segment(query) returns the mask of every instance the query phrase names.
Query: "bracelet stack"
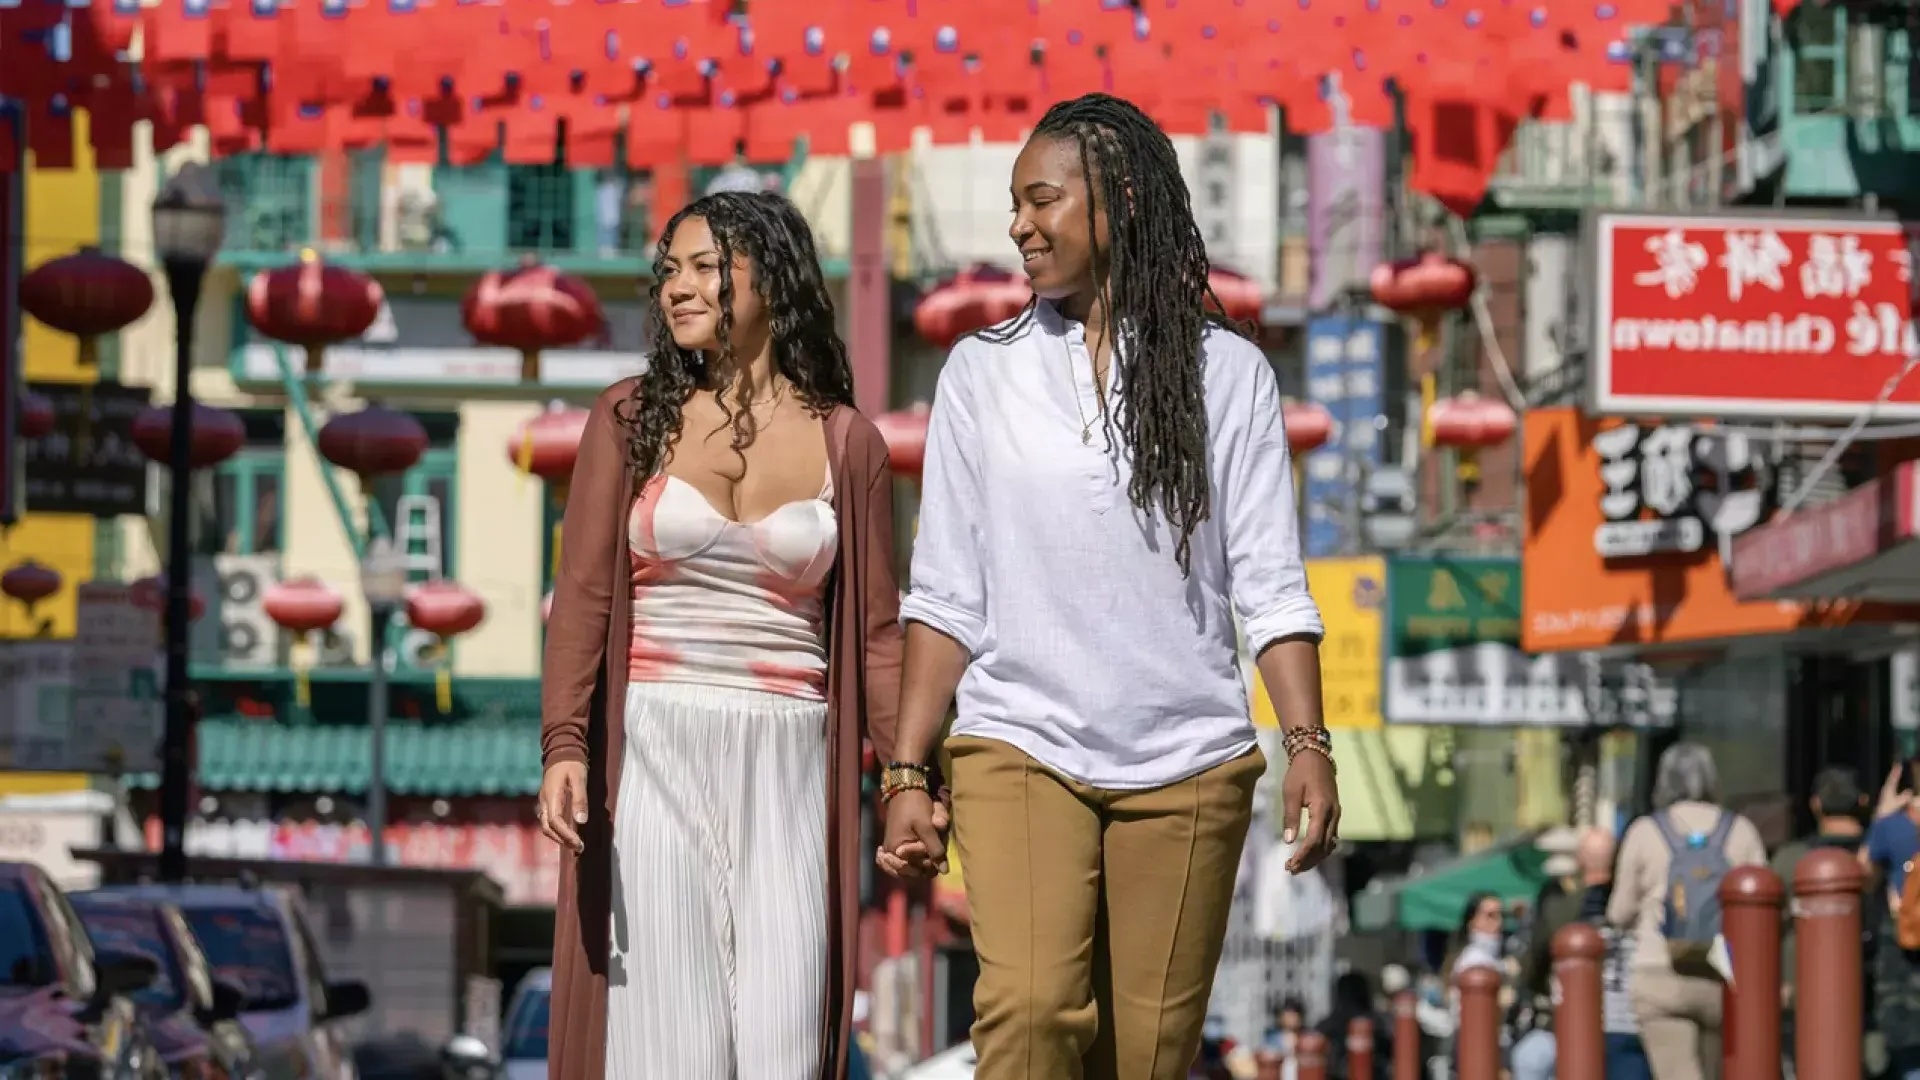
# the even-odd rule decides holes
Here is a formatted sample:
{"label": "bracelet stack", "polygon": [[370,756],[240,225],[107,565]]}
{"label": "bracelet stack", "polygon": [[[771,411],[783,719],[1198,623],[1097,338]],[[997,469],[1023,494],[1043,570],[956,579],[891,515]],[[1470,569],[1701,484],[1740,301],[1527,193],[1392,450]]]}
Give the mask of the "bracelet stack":
{"label": "bracelet stack", "polygon": [[1282,748],[1290,764],[1302,752],[1316,753],[1325,758],[1337,774],[1337,766],[1333,758],[1331,734],[1323,725],[1309,728],[1298,728],[1284,732],[1282,738]]}
{"label": "bracelet stack", "polygon": [[883,804],[889,802],[897,795],[905,791],[916,790],[932,793],[934,789],[932,768],[927,765],[903,762],[888,762],[882,772],[880,793]]}

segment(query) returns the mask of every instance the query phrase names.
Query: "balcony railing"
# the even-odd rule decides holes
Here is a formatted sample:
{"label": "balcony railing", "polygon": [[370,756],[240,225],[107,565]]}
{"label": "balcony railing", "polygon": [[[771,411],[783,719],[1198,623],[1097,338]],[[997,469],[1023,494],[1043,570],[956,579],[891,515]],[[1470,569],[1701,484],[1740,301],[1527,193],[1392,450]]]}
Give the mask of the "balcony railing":
{"label": "balcony railing", "polygon": [[1524,121],[1516,131],[1512,143],[1502,157],[1491,181],[1492,196],[1500,207],[1518,209],[1579,209],[1589,206],[1621,203],[1626,193],[1616,178],[1625,174],[1611,160],[1616,148],[1607,146],[1590,123]]}
{"label": "balcony railing", "polygon": [[[652,262],[653,213],[650,175],[623,169],[577,169],[559,165],[510,165],[496,161],[465,167],[391,164],[377,150],[321,158],[264,154],[241,155],[220,161],[217,169],[230,210],[223,261],[244,268],[279,265],[309,246],[340,262],[375,270],[430,272],[493,269],[528,254],[555,264],[598,273],[645,274]],[[783,186],[799,163],[766,171],[769,186]],[[692,191],[703,191],[714,169],[690,176]]]}

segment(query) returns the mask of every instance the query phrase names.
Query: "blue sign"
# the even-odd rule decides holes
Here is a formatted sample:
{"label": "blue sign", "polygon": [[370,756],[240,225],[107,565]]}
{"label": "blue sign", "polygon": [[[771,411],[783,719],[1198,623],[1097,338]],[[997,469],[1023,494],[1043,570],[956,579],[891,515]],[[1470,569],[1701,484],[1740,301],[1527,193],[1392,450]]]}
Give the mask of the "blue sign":
{"label": "blue sign", "polygon": [[1305,373],[1308,399],[1325,407],[1332,414],[1332,435],[1326,445],[1305,455],[1303,496],[1306,524],[1304,551],[1308,559],[1355,553],[1363,548],[1358,526],[1360,494],[1367,475],[1382,462],[1382,435],[1384,423],[1383,365],[1386,332],[1380,323],[1348,315],[1330,315],[1313,318],[1307,323]]}

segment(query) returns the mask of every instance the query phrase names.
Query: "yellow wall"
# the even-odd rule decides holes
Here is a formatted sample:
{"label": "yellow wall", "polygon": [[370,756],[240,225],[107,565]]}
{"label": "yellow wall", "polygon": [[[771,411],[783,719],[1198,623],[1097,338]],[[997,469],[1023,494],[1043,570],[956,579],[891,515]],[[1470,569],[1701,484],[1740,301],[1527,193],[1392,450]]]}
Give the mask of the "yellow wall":
{"label": "yellow wall", "polygon": [[[93,165],[84,114],[76,114],[74,168],[66,170],[38,170],[30,161],[25,191],[23,268],[27,270],[99,240],[99,180]],[[20,524],[0,535],[0,568],[30,557],[57,570],[63,579],[61,592],[40,607],[37,618],[30,620],[15,602],[0,603],[0,637],[30,636],[41,619],[51,619],[54,635],[70,636],[74,629],[74,585],[92,576],[94,559],[94,519],[88,516],[32,513],[30,508]],[[28,319],[21,343],[27,380],[93,382],[98,373],[79,367],[77,340]]]}
{"label": "yellow wall", "polygon": [[521,424],[539,414],[541,404],[521,401],[470,401],[460,407],[459,457],[456,495],[458,580],[484,597],[487,607],[486,621],[456,643],[456,674],[530,678],[538,674],[542,625],[540,619],[545,486],[519,472],[508,459],[507,448]]}

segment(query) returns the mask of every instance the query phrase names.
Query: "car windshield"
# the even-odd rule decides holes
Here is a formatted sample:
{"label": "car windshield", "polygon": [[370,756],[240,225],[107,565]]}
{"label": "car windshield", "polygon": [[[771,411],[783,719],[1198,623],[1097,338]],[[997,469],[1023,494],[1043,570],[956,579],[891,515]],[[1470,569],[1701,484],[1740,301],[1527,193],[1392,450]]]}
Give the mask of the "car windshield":
{"label": "car windshield", "polygon": [[507,1060],[546,1060],[548,1056],[550,993],[545,990],[533,990],[524,995],[508,1020],[508,1027],[503,1058]]}
{"label": "car windshield", "polygon": [[297,980],[290,945],[283,923],[272,913],[262,908],[193,908],[184,913],[215,977],[234,983],[244,993],[248,1011],[273,1010],[290,1007],[298,1001]]}
{"label": "car windshield", "polygon": [[130,996],[136,1003],[176,1011],[185,1004],[175,956],[162,928],[159,914],[155,909],[133,906],[97,907],[84,901],[74,904],[97,955],[107,951],[146,956],[157,964],[156,977],[148,987]]}
{"label": "car windshield", "polygon": [[17,880],[0,880],[0,988],[40,987],[52,984],[56,974],[45,932],[24,882]]}

